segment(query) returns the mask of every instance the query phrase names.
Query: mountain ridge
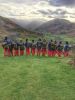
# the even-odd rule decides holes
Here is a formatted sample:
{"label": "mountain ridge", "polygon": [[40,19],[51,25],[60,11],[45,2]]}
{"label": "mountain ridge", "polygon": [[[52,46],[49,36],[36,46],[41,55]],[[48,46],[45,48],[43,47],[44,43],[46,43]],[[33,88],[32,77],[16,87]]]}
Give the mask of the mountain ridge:
{"label": "mountain ridge", "polygon": [[[24,37],[26,34],[30,34],[31,32],[25,29],[16,23],[12,21],[10,21],[12,20],[5,17],[0,16],[0,40],[1,40],[6,36],[13,38],[11,37],[17,37],[21,35]],[[21,33],[21,34],[20,35],[20,33]]]}
{"label": "mountain ridge", "polygon": [[47,22],[35,29],[36,32],[40,32],[45,33],[49,32],[53,34],[71,34],[69,33],[74,32],[75,34],[75,23],[73,23],[67,20],[63,19],[55,19]]}

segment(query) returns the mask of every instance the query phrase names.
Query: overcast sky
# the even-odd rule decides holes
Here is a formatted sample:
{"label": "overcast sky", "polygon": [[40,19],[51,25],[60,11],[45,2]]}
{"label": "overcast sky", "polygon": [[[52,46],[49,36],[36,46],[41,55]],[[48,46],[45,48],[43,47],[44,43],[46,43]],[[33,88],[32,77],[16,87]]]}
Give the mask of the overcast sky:
{"label": "overcast sky", "polygon": [[75,22],[75,0],[0,0],[0,15],[6,17],[14,18],[16,19],[31,20],[36,19],[34,20],[38,19],[45,20],[50,20],[54,18],[62,18],[67,19],[73,22]]}

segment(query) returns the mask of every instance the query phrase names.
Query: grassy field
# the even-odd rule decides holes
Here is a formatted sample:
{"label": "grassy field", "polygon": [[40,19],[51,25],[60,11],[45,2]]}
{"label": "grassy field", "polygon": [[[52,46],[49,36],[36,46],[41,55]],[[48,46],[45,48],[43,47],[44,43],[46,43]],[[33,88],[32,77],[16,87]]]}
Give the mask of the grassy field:
{"label": "grassy field", "polygon": [[63,58],[65,57],[60,58],[56,57],[52,58],[46,57],[41,57],[33,56],[35,57],[30,56],[14,57],[10,57],[4,58],[3,55],[2,49],[0,49],[0,100],[75,100],[75,70],[72,66],[68,65],[68,60],[69,62],[70,58]]}
{"label": "grassy field", "polygon": [[75,44],[75,36],[73,36],[62,34],[63,35],[60,34],[56,35],[58,34],[54,34],[54,35],[50,33],[45,33],[47,34],[39,35],[38,36],[34,34],[32,36],[32,33],[29,37],[29,35],[27,36],[23,36],[20,38],[17,38],[17,40],[21,40],[22,39],[24,41],[25,41],[27,37],[31,42],[33,38],[36,42],[38,39],[39,38],[43,39],[41,40],[46,39],[48,41],[52,40],[51,39],[59,41],[64,41],[62,42],[69,41],[70,44]]}

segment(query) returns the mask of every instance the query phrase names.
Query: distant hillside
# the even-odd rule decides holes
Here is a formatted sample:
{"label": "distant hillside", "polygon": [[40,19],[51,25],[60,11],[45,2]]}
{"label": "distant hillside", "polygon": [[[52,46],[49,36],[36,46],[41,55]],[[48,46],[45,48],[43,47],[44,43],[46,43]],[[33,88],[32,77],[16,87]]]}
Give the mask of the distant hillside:
{"label": "distant hillside", "polygon": [[34,33],[35,32],[31,33],[33,32],[27,30],[20,26],[21,25],[16,24],[16,22],[14,22],[7,18],[3,17],[0,16],[0,41],[6,36],[8,36],[12,38],[22,37],[23,38],[27,36],[33,35]]}
{"label": "distant hillside", "polygon": [[35,20],[21,20],[15,19],[11,19],[11,20],[19,25],[24,28],[30,31],[33,31],[41,25],[45,23],[47,21],[37,20],[39,19]]}
{"label": "distant hillside", "polygon": [[26,26],[24,27],[27,29],[31,31],[33,31],[37,28],[44,23],[45,23],[45,22],[38,20],[40,21],[32,21]]}
{"label": "distant hillside", "polygon": [[[61,19],[56,19],[46,22],[32,21],[26,24],[24,24],[24,23],[22,24],[26,25],[25,28],[21,26],[19,22],[19,24],[15,21],[10,21],[12,20],[4,17],[2,17],[0,15],[0,41],[6,36],[8,36],[12,38],[22,38],[24,39],[28,37],[29,39],[29,37],[34,38],[32,37],[37,38],[40,36],[45,36],[41,33],[45,33],[60,34],[68,34],[72,36],[75,36],[75,23],[72,23],[67,20]],[[20,20],[21,24],[23,23],[21,22]]]}
{"label": "distant hillside", "polygon": [[3,17],[0,16],[0,39],[4,37],[5,36],[16,36],[17,35],[19,31],[23,31],[24,29],[12,21],[7,18]]}
{"label": "distant hillside", "polygon": [[34,31],[42,33],[46,33],[49,32],[53,34],[72,34],[70,33],[75,34],[75,23],[72,23],[67,20],[61,19],[55,19],[50,21],[49,21],[40,26],[34,30]]}
{"label": "distant hillside", "polygon": [[10,19],[14,21],[13,22],[17,23],[19,25],[25,29],[31,32],[31,30],[33,34],[33,31],[35,35],[35,33],[41,35],[43,34],[41,33],[46,33],[59,34],[65,34],[74,35],[75,37],[75,23],[73,23],[67,20],[63,19],[56,19],[52,20],[45,22],[47,21],[38,20],[34,20],[30,21],[26,20],[28,21],[24,20]]}

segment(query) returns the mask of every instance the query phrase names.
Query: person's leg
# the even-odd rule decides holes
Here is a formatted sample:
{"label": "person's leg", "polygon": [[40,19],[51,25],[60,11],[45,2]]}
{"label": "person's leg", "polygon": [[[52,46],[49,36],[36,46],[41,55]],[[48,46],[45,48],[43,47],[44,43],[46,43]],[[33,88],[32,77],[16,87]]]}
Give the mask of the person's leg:
{"label": "person's leg", "polygon": [[57,49],[55,52],[55,55],[57,55]]}
{"label": "person's leg", "polygon": [[4,48],[4,57],[7,56],[8,56],[8,49]]}
{"label": "person's leg", "polygon": [[26,49],[26,56],[27,54],[27,47]]}
{"label": "person's leg", "polygon": [[69,52],[68,51],[64,51],[64,57],[65,57],[69,56]]}
{"label": "person's leg", "polygon": [[52,56],[55,56],[55,50],[53,50]]}
{"label": "person's leg", "polygon": [[51,52],[51,56],[53,57],[53,49]]}
{"label": "person's leg", "polygon": [[40,50],[38,50],[38,56],[40,56]]}
{"label": "person's leg", "polygon": [[22,55],[24,55],[24,50],[22,50]]}
{"label": "person's leg", "polygon": [[12,50],[12,55],[15,56],[15,49]]}
{"label": "person's leg", "polygon": [[39,56],[39,49],[37,49],[37,56]]}
{"label": "person's leg", "polygon": [[42,56],[44,56],[44,49],[42,47]]}
{"label": "person's leg", "polygon": [[26,53],[27,57],[29,54],[29,50],[30,49],[26,48]]}
{"label": "person's leg", "polygon": [[20,50],[20,56],[24,55],[23,54],[23,50]]}
{"label": "person's leg", "polygon": [[17,56],[17,50],[15,48],[14,52],[14,56]]}
{"label": "person's leg", "polygon": [[10,56],[13,56],[13,48],[11,48],[10,51]]}
{"label": "person's leg", "polygon": [[57,54],[59,58],[60,56],[60,51],[58,49]]}
{"label": "person's leg", "polygon": [[19,50],[16,50],[16,56],[19,56]]}
{"label": "person's leg", "polygon": [[38,49],[37,52],[37,56],[40,56],[41,52],[41,49]]}
{"label": "person's leg", "polygon": [[28,48],[28,55],[30,55],[30,48]]}
{"label": "person's leg", "polygon": [[45,51],[45,57],[47,53],[47,52],[46,48]]}
{"label": "person's leg", "polygon": [[50,50],[48,50],[48,56],[50,56]]}
{"label": "person's leg", "polygon": [[68,50],[66,56],[69,56],[69,52]]}
{"label": "person's leg", "polygon": [[47,56],[46,55],[47,51],[46,53],[46,48],[44,48],[43,51],[43,56]]}
{"label": "person's leg", "polygon": [[35,53],[35,48],[32,48],[32,54],[34,57]]}
{"label": "person's leg", "polygon": [[54,56],[56,56],[57,52],[58,51],[54,50]]}
{"label": "person's leg", "polygon": [[62,51],[58,51],[58,56],[61,57],[62,55]]}
{"label": "person's leg", "polygon": [[11,56],[11,52],[9,48],[8,49],[8,56]]}
{"label": "person's leg", "polygon": [[52,56],[52,51],[50,50],[48,50],[48,56],[52,57],[50,56]]}
{"label": "person's leg", "polygon": [[30,55],[30,48],[26,48],[26,54],[27,56]]}

